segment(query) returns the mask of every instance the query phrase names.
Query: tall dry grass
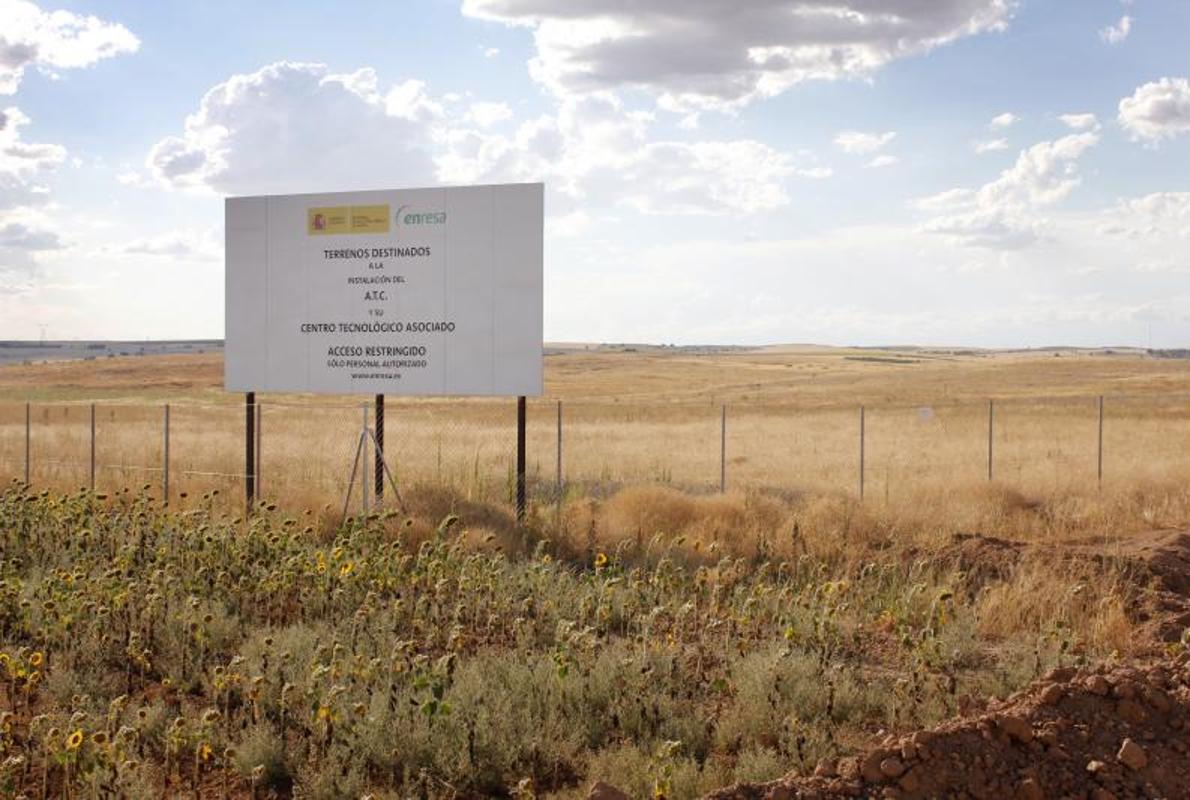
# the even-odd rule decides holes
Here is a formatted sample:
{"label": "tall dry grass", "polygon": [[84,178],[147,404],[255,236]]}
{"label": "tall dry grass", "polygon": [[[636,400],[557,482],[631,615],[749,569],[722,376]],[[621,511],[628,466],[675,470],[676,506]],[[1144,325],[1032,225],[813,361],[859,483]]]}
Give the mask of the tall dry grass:
{"label": "tall dry grass", "polygon": [[[721,410],[708,405],[563,402],[562,487],[557,482],[556,405],[543,400],[531,403],[528,433],[530,495],[548,517],[561,501],[568,521],[586,500],[607,501],[603,527],[648,536],[655,517],[679,516],[690,502],[698,506],[697,537],[754,538],[774,526],[771,514],[740,520],[737,507],[766,508],[779,498],[845,539],[877,529],[884,537],[923,539],[957,530],[976,530],[1011,537],[1038,538],[1136,530],[1190,522],[1190,408],[1168,398],[1112,398],[1105,407],[1102,484],[1098,477],[1098,409],[1093,399],[1001,401],[996,407],[992,441],[994,480],[988,481],[987,404],[866,407],[863,504],[859,504],[859,417],[857,408],[813,409],[739,404],[727,407],[725,465],[727,492],[743,501],[719,499]],[[509,402],[481,401],[389,401],[385,455],[400,486],[442,486],[469,503],[510,504],[516,422]],[[264,401],[261,407],[258,487],[264,496],[294,507],[343,507],[364,414],[361,405],[290,405]],[[170,407],[170,489],[173,502],[218,490],[231,503],[243,495],[244,410],[231,405],[181,403]],[[163,490],[164,405],[99,403],[96,412],[96,487],[105,491],[147,484]],[[31,481],[35,486],[74,489],[90,481],[90,407],[86,404],[33,404],[30,429]],[[25,407],[0,403],[0,479],[24,478]],[[351,506],[359,509],[363,471],[356,473]],[[668,494],[637,488],[659,486],[674,490]],[[702,498],[668,501],[681,493]],[[360,466],[373,470],[369,451]]]}
{"label": "tall dry grass", "polygon": [[[599,535],[648,535],[654,519],[687,502],[697,505],[697,523],[666,522],[699,538],[745,541],[786,536],[767,508],[779,500],[802,529],[822,529],[830,541],[870,538],[927,541],[957,530],[981,531],[1018,539],[1118,533],[1190,522],[1185,486],[1190,483],[1190,362],[1115,355],[898,353],[894,364],[878,353],[817,348],[772,348],[721,353],[572,351],[546,358],[547,399],[530,399],[528,438],[530,496],[543,518],[584,529],[583,515],[602,516]],[[0,368],[0,398],[33,397],[30,475],[33,485],[71,489],[90,482],[90,399],[97,398],[96,483],[100,491],[147,484],[162,491],[164,400],[170,397],[170,500],[195,499],[217,490],[222,502],[237,503],[244,491],[244,408],[218,390],[221,360],[208,354]],[[511,400],[388,399],[386,455],[401,487],[441,487],[461,502],[508,507],[512,500],[515,418]],[[264,496],[294,508],[341,509],[364,415],[362,399],[261,396],[258,486]],[[0,478],[24,478],[25,404],[0,400]],[[994,480],[988,480],[988,397],[996,397],[992,440]],[[859,504],[861,403],[864,407],[864,502]],[[1099,479],[1099,395],[1104,394],[1102,484]],[[558,464],[557,414],[562,403],[562,460]],[[723,467],[729,499],[715,499]],[[359,509],[361,473],[352,489],[352,508]],[[679,492],[701,498],[670,502]],[[669,494],[638,487],[669,487]]]}

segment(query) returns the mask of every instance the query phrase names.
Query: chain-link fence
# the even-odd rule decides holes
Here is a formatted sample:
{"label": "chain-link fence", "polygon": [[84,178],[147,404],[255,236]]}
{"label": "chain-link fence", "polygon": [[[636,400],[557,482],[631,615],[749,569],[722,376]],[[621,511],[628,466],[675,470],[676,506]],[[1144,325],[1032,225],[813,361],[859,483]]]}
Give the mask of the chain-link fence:
{"label": "chain-link fence", "polygon": [[[1128,396],[999,399],[995,401],[827,408],[772,404],[647,403],[635,401],[530,399],[527,409],[527,483],[530,502],[551,504],[563,496],[606,496],[627,485],[664,484],[692,492],[758,489],[781,492],[849,492],[869,500],[987,479],[1034,492],[1129,480],[1190,476],[1190,396]],[[0,404],[0,477],[62,490],[88,486],[105,493],[148,486],[150,493],[174,503],[215,496],[245,498],[248,474],[247,407],[231,403],[135,404],[106,402]],[[385,461],[397,486],[437,485],[475,502],[513,505],[515,497],[517,424],[515,399],[387,399],[383,442]],[[317,404],[259,398],[253,410],[256,496],[282,499],[286,505],[312,507],[343,504],[351,490],[355,509],[375,490],[374,441],[360,432],[375,425],[372,403]]]}

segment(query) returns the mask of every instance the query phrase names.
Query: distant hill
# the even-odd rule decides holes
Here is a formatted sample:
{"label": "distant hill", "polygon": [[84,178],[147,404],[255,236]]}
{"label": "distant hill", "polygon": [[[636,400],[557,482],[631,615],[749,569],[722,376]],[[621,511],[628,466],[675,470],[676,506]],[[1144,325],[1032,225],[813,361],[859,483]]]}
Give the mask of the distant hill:
{"label": "distant hill", "polygon": [[0,365],[9,364],[64,360],[91,360],[121,356],[140,356],[216,352],[222,352],[224,342],[220,339],[190,340],[128,341],[112,340],[28,341],[10,340],[0,341]]}

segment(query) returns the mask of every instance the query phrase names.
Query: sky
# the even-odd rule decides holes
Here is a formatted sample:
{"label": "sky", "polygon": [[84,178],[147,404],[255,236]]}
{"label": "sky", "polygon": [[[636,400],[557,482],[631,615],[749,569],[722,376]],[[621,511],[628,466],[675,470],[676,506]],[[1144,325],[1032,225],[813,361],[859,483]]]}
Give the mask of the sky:
{"label": "sky", "polygon": [[223,196],[534,181],[546,184],[545,337],[549,341],[753,344],[802,342],[867,345],[1190,347],[1190,4],[1182,0],[675,0],[396,0],[365,2],[112,2],[0,0],[0,339],[217,338],[223,334]]}

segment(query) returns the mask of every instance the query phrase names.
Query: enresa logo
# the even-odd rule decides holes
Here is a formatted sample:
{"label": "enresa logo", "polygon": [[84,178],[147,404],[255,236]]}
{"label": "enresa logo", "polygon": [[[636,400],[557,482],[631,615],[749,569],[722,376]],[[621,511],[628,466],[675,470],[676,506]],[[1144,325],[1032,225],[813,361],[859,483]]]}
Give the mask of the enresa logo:
{"label": "enresa logo", "polygon": [[398,208],[394,216],[394,220],[398,229],[404,226],[439,225],[445,224],[447,218],[446,211],[419,211],[409,204]]}

